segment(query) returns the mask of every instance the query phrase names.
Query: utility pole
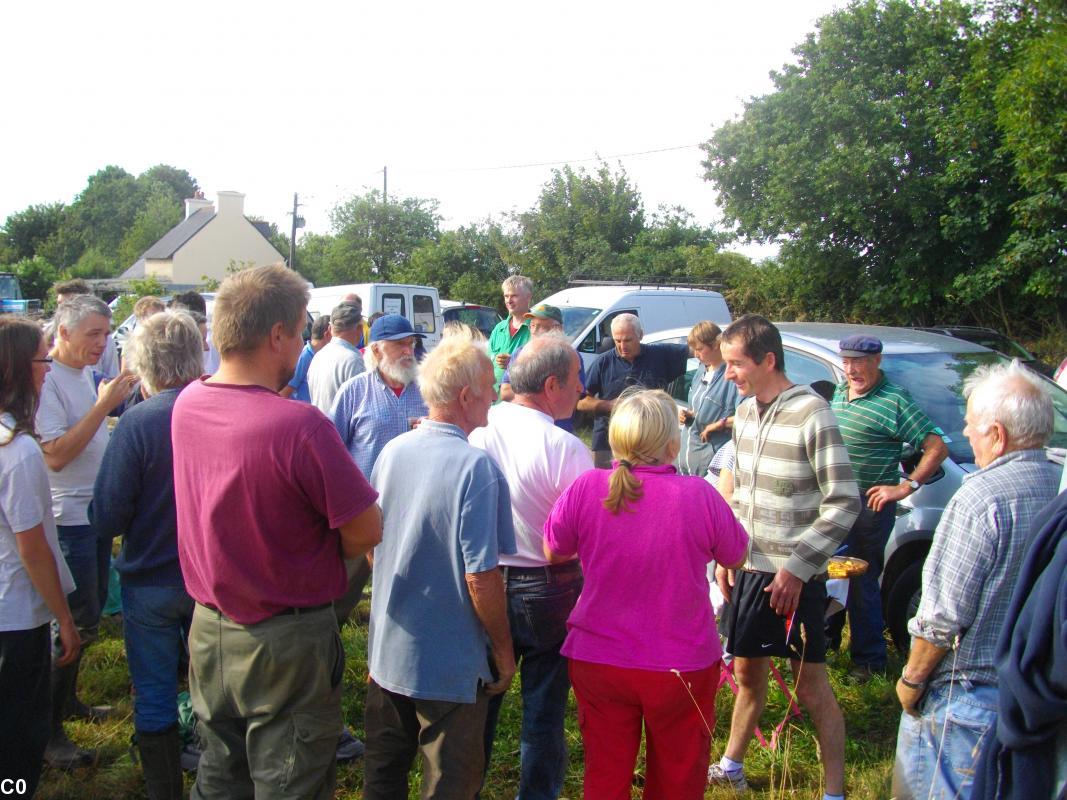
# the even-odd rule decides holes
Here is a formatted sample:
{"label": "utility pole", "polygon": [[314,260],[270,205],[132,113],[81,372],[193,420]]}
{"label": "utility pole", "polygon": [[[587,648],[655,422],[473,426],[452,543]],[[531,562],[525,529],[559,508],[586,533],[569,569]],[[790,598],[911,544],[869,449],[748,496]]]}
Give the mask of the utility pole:
{"label": "utility pole", "polygon": [[297,229],[304,227],[305,220],[298,215],[298,194],[294,192],[291,233],[289,249],[289,257],[288,264],[289,268],[295,271],[296,267],[296,247],[295,242]]}
{"label": "utility pole", "polygon": [[387,189],[387,166],[383,166],[383,205],[387,204],[388,200]]}

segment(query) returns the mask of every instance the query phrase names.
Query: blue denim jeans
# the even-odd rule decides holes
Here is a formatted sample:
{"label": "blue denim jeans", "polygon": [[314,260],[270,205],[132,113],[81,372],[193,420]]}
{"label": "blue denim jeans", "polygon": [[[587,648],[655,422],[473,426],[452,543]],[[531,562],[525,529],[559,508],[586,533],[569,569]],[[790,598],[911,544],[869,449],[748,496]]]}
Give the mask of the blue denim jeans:
{"label": "blue denim jeans", "polygon": [[[566,660],[559,652],[566,635],[566,621],[578,598],[583,584],[582,574],[577,561],[544,568],[504,568],[508,600],[508,616],[519,673],[523,710],[520,740],[520,765],[519,800],[555,800],[562,790],[568,759],[564,730],[564,719],[570,685]],[[503,695],[491,698],[486,728],[486,766],[487,770]]]}
{"label": "blue denim jeans", "polygon": [[862,497],[865,506],[845,541],[845,552],[849,555],[868,561],[867,573],[850,580],[847,608],[850,628],[850,650],[853,662],[879,670],[886,669],[887,651],[879,579],[884,567],[884,551],[895,520],[896,503],[888,503],[877,513],[866,507],[866,498]]}
{"label": "blue denim jeans", "polygon": [[994,686],[976,686],[963,682],[954,684],[951,688],[946,684],[930,690],[920,705],[921,717],[901,714],[893,775],[892,795],[899,800],[948,800],[969,798],[976,764],[987,737],[995,734],[999,693]]}
{"label": "blue denim jeans", "polygon": [[60,548],[77,587],[67,597],[75,624],[81,633],[84,646],[96,639],[102,610],[106,604],[110,564],[111,540],[98,538],[91,525],[56,526]]}
{"label": "blue denim jeans", "polygon": [[121,590],[124,638],[129,670],[135,691],[134,706],[134,722],[136,731],[149,733],[163,731],[177,722],[177,695],[179,662],[187,641],[194,603],[183,587],[122,585]]}

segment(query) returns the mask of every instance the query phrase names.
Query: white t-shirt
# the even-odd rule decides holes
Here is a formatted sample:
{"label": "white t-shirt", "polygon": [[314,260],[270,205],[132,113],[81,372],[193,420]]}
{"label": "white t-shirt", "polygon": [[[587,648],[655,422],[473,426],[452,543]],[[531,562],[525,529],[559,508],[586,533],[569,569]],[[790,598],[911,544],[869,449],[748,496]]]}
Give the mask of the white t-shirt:
{"label": "white t-shirt", "polygon": [[209,326],[207,337],[207,341],[208,349],[203,352],[203,370],[205,375],[213,375],[218,371],[220,364],[220,355],[212,342],[211,332]]}
{"label": "white t-shirt", "polygon": [[365,371],[364,361],[358,349],[340,337],[335,337],[315,354],[308,369],[307,379],[311,402],[327,415],[330,413],[334,399],[341,385],[351,378]]}
{"label": "white t-shirt", "polygon": [[[47,443],[63,435],[88,413],[96,402],[97,394],[90,368],[76,369],[63,365],[58,360],[53,362],[51,370],[46,376],[36,417],[36,427],[42,443]],[[94,483],[108,442],[107,422],[102,422],[85,449],[59,472],[48,469],[48,476],[51,487],[53,508],[56,524],[63,526],[88,524],[87,510],[92,497]]]}
{"label": "white t-shirt", "polygon": [[516,555],[500,555],[499,563],[508,566],[545,566],[548,562],[543,553],[543,530],[545,522],[558,497],[583,473],[594,467],[589,449],[578,438],[556,426],[549,416],[539,411],[510,402],[503,402],[490,408],[488,427],[473,430],[469,437],[470,444],[486,451],[506,476],[509,486],[517,548]]}
{"label": "white t-shirt", "polygon": [[66,594],[75,589],[75,584],[59,547],[55,522],[52,514],[48,475],[38,443],[28,435],[20,434],[11,441],[14,420],[8,413],[0,416],[0,531],[0,631],[32,630],[52,620],[52,614],[32,583],[19,554],[16,536],[41,524],[56,562],[62,588]]}

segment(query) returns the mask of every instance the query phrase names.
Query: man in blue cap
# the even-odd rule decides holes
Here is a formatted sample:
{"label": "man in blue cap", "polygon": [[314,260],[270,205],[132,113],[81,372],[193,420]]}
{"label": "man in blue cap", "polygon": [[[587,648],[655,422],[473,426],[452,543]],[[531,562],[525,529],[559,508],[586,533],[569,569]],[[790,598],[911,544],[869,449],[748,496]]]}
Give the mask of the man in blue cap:
{"label": "man in blue cap", "polygon": [[[329,415],[351,457],[362,473],[369,478],[379,454],[388,442],[412,428],[414,422],[429,413],[416,381],[417,365],[414,353],[416,341],[425,335],[415,331],[407,318],[398,314],[387,314],[376,319],[370,329],[370,341],[363,354],[366,371],[343,383],[338,390]],[[339,626],[344,624],[359,601],[371,573],[370,563],[364,558],[357,563],[348,565],[349,581],[345,595],[334,604]],[[363,754],[362,746],[346,728],[338,748],[338,760],[346,760]]]}
{"label": "man in blue cap", "polygon": [[[880,368],[883,346],[879,339],[866,335],[854,335],[840,340],[839,349],[846,380],[836,388],[831,404],[858,483],[863,508],[845,543],[848,553],[869,562],[866,574],[851,580],[847,608],[851,633],[850,649],[853,662],[852,677],[862,681],[886,669],[887,655],[879,582],[884,563],[884,550],[895,520],[896,503],[917,491],[936,471],[949,452],[936,427],[905,390],[888,381]],[[912,473],[902,480],[899,465],[904,442],[923,452]]]}

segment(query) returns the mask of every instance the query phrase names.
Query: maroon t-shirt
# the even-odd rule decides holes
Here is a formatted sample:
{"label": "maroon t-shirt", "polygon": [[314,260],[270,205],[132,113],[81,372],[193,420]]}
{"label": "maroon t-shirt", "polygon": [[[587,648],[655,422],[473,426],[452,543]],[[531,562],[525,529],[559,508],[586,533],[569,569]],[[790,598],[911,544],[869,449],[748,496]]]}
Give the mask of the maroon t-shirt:
{"label": "maroon t-shirt", "polygon": [[253,625],[291,606],[304,607],[331,602],[344,594],[347,582],[337,529],[374,504],[378,495],[352,461],[331,422],[312,404],[294,403],[263,387],[207,383],[202,379],[189,385],[176,400],[172,421],[179,557],[188,592],[198,602],[214,606],[236,622]]}

